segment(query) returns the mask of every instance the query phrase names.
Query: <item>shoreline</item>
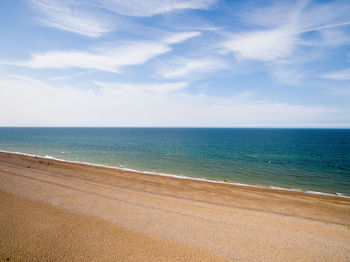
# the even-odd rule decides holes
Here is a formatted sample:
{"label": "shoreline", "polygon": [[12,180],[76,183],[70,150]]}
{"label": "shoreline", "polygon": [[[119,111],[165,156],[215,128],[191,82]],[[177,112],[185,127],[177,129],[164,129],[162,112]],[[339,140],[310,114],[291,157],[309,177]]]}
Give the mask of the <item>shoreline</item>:
{"label": "shoreline", "polygon": [[259,185],[261,184],[256,185],[252,184],[235,182],[227,182],[218,180],[214,180],[205,178],[201,178],[191,177],[183,175],[179,175],[164,173],[139,170],[122,167],[112,166],[81,161],[68,160],[62,159],[47,155],[45,156],[31,154],[19,152],[8,151],[4,150],[0,150],[0,153],[6,153],[26,156],[33,157],[37,157],[54,160],[56,161],[69,163],[76,164],[81,164],[90,166],[108,168],[113,170],[117,170],[152,175],[160,176],[165,177],[170,177],[178,179],[185,179],[212,183],[232,185],[233,186],[239,186],[257,188],[286,191],[302,193],[316,195],[321,195],[335,197],[345,198],[350,199],[350,196],[347,195],[341,192],[334,193],[329,193],[310,190],[305,190],[292,188],[288,188],[270,185]]}

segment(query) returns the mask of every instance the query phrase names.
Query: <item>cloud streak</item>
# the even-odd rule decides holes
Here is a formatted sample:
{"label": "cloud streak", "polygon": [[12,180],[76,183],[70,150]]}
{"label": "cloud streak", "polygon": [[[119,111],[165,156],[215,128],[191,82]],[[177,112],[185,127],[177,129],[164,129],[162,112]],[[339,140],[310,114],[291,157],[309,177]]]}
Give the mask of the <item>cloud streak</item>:
{"label": "cloud streak", "polygon": [[115,29],[115,24],[109,19],[105,19],[106,15],[99,14],[95,11],[89,10],[77,2],[70,0],[64,0],[60,1],[56,0],[30,0],[31,6],[42,15],[37,18],[37,22],[45,26],[56,28],[58,29],[75,33],[94,38],[102,36]]}
{"label": "cloud streak", "polygon": [[79,1],[69,0],[27,0],[33,9],[41,15],[35,19],[42,25],[58,29],[75,33],[93,38],[97,38],[105,35],[113,31],[118,27],[118,23],[125,19],[121,15],[141,17],[147,17],[159,14],[163,14],[177,10],[194,9],[206,9],[218,0],[157,0],[141,1],[131,0],[127,1],[117,0],[94,0],[90,1],[84,0]]}
{"label": "cloud streak", "polygon": [[171,78],[186,78],[197,77],[200,75],[228,68],[228,64],[221,59],[214,57],[204,57],[202,58],[191,59],[187,58],[176,58],[161,64],[158,70],[158,74],[163,77],[168,79]]}
{"label": "cloud streak", "polygon": [[224,49],[224,53],[228,53],[233,52],[239,60],[244,59],[250,59],[263,61],[267,62],[286,57],[292,54],[292,53],[296,47],[297,37],[296,35],[288,33],[291,30],[287,28],[280,28],[278,29],[239,34],[235,34],[231,35],[230,39],[222,43],[221,47]]}
{"label": "cloud streak", "polygon": [[[333,3],[325,4],[310,4],[306,1],[299,1],[298,4],[277,3],[271,6],[250,10],[249,13],[244,13],[239,16],[244,21],[252,28],[249,32],[235,33],[227,34],[226,39],[220,46],[224,53],[232,53],[240,60],[246,59],[267,62],[272,62],[287,58],[291,58],[300,47],[308,43],[303,39],[304,34],[315,31],[329,30],[346,26],[350,24],[348,13],[350,9],[350,5]],[[317,40],[319,45],[327,44],[318,37]],[[345,41],[339,41],[333,40],[333,44],[341,44]],[[333,37],[342,37],[341,34],[333,34]]]}
{"label": "cloud streak", "polygon": [[16,66],[21,66],[36,69],[52,68],[63,69],[72,68],[93,69],[103,71],[118,73],[121,67],[135,65],[140,65],[157,56],[169,52],[171,49],[171,44],[179,44],[191,38],[200,35],[196,32],[189,32],[185,33],[178,33],[159,41],[139,41],[125,42],[122,44],[110,45],[110,47],[99,48],[94,51],[87,52],[85,51],[53,51],[37,54],[32,54],[30,60],[26,61],[0,61],[0,64],[4,64]]}
{"label": "cloud streak", "polygon": [[73,78],[78,77],[89,74],[95,72],[95,70],[87,70],[89,71],[78,72],[73,74],[61,76],[53,77],[48,80],[52,81],[56,81],[65,80]]}
{"label": "cloud streak", "polygon": [[333,80],[350,80],[350,68],[346,68],[348,69],[345,69],[328,73],[322,76],[322,78]]}
{"label": "cloud streak", "polygon": [[132,16],[144,17],[171,12],[176,10],[193,9],[206,9],[218,0],[150,0],[146,1],[130,0],[126,1],[122,0],[101,0],[100,3],[105,8],[109,10],[118,14]]}

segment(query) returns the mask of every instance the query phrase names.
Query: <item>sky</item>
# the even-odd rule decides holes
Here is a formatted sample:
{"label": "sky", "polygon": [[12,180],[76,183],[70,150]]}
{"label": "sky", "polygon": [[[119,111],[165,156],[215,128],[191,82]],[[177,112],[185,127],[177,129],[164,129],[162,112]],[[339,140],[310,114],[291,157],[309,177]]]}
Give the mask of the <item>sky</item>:
{"label": "sky", "polygon": [[139,1],[133,0],[0,0],[0,126],[55,126],[216,127],[303,127],[350,128],[350,1],[291,1],[157,0]]}

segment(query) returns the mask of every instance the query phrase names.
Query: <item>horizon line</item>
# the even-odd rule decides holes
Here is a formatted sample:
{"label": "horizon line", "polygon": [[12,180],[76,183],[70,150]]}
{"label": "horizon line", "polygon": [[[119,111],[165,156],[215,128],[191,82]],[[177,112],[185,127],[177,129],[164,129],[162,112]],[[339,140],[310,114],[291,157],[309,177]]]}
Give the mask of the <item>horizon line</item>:
{"label": "horizon line", "polygon": [[211,128],[216,129],[214,128],[229,129],[240,129],[238,128],[247,129],[350,129],[350,126],[0,126],[0,128],[165,128],[183,128],[194,129],[207,128],[207,129]]}

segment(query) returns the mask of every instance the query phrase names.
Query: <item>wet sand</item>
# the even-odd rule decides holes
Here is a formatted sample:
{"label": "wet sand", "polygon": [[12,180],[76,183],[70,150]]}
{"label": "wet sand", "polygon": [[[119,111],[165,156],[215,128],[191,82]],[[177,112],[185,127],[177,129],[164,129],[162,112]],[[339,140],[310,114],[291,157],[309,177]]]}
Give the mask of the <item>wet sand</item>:
{"label": "wet sand", "polygon": [[249,261],[350,261],[350,199],[288,191],[221,184],[185,179],[181,179],[65,162],[48,159],[0,152],[0,261],[46,261]]}

